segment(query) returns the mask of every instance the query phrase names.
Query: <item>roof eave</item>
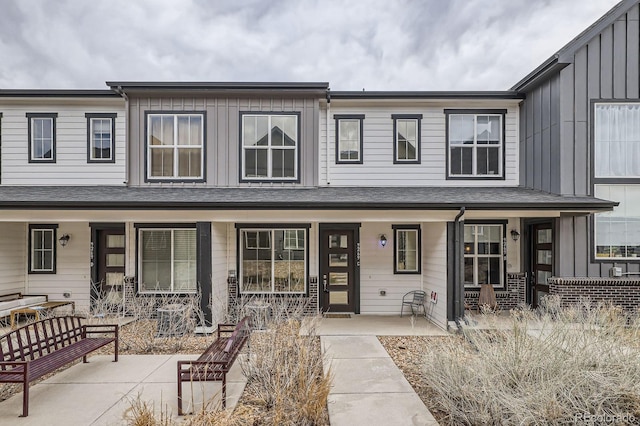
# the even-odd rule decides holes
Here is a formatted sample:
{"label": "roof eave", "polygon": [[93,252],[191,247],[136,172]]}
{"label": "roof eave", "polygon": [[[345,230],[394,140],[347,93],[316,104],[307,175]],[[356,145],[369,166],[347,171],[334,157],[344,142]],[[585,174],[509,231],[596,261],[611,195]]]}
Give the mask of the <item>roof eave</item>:
{"label": "roof eave", "polygon": [[335,91],[331,90],[331,99],[421,99],[502,99],[524,99],[524,95],[515,91]]}

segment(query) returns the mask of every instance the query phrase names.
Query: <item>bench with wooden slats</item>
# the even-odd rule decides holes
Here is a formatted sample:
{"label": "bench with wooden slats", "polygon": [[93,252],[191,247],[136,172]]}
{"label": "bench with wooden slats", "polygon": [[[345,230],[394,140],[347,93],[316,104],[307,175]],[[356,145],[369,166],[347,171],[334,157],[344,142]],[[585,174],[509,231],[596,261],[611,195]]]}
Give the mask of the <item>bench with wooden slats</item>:
{"label": "bench with wooden slats", "polygon": [[182,416],[182,383],[187,382],[212,381],[222,381],[222,407],[226,408],[226,376],[248,338],[250,334],[250,320],[248,316],[242,319],[237,325],[229,324],[219,324],[217,328],[217,338],[196,361],[177,361],[178,403],[178,414]]}
{"label": "bench with wooden slats", "polygon": [[86,363],[88,354],[110,343],[114,343],[115,358],[114,362],[118,362],[118,325],[82,325],[82,317],[74,316],[66,316],[49,318],[32,323],[10,332],[0,338],[0,383],[23,383],[23,410],[22,417],[28,416],[29,390],[29,383],[46,375],[80,358]]}

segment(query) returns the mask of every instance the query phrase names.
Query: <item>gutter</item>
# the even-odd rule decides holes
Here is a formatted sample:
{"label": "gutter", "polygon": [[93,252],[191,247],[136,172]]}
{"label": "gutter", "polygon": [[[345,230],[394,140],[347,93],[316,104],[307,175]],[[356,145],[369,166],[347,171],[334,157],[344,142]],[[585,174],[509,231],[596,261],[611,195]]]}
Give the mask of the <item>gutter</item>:
{"label": "gutter", "polygon": [[[325,143],[326,165],[326,184],[330,185],[330,170],[329,147],[329,128],[330,108],[331,96],[330,89],[327,89],[327,95],[326,93],[327,103],[326,113],[325,132],[325,137],[324,139]],[[335,144],[337,146],[337,140]]]}

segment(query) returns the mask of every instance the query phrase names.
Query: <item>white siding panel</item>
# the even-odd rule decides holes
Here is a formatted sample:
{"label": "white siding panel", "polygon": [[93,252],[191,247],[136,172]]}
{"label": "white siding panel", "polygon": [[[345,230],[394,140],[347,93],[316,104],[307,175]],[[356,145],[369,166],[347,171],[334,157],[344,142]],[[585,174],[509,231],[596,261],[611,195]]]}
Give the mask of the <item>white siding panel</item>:
{"label": "white siding panel", "polygon": [[[422,230],[423,266],[422,267],[424,279],[424,289],[427,294],[427,312],[430,318],[435,324],[444,329],[447,327],[447,238],[446,223],[442,222],[434,223],[422,223]],[[437,301],[434,305],[430,300],[431,291],[437,293]]]}
{"label": "white siding panel", "polygon": [[[376,106],[331,106],[327,127],[326,108],[320,110],[320,185],[345,186],[507,186],[515,186],[519,185],[518,162],[518,106],[513,104],[475,103],[467,105],[455,104],[434,103],[417,106],[380,105]],[[505,120],[505,180],[446,180],[446,117],[443,111],[448,108],[507,109]],[[334,114],[365,114],[363,135],[363,164],[335,164],[335,125]],[[421,133],[421,164],[393,164],[393,125],[392,114],[422,114]],[[327,169],[327,152],[329,160]]]}
{"label": "white siding panel", "polygon": [[[122,185],[126,177],[125,167],[126,151],[126,131],[124,101],[116,101],[110,99],[103,101],[95,100],[83,102],[79,100],[54,103],[54,100],[44,100],[38,103],[10,103],[0,104],[0,111],[3,115],[2,120],[2,154],[1,181],[3,185]],[[28,162],[28,119],[25,114],[37,112],[57,113],[56,126],[56,163],[38,164]],[[87,120],[84,113],[116,113],[115,132],[115,163],[87,163]]]}
{"label": "white siding panel", "polygon": [[229,270],[234,270],[237,268],[230,261],[228,254],[235,251],[235,246],[229,246],[229,233],[233,235],[231,225],[226,223],[212,223],[212,301],[213,323],[214,325],[223,321],[227,309],[228,293],[227,277]]}
{"label": "white siding panel", "polygon": [[[60,223],[57,231],[58,237],[66,233],[70,235],[70,240],[66,247],[61,247],[57,241],[57,259],[56,274],[28,274],[28,292],[32,294],[47,294],[50,300],[65,300],[62,293],[68,292],[72,293],[71,300],[76,301],[76,309],[81,311],[88,310],[90,301],[90,261],[89,257],[90,237],[90,228],[88,223],[72,222]],[[23,239],[26,245],[28,240],[28,232],[24,232]]]}
{"label": "white siding panel", "polygon": [[23,223],[0,223],[0,294],[6,294],[18,292],[26,293],[25,283],[27,266],[27,241],[25,238],[27,226]]}
{"label": "white siding panel", "polygon": [[[360,291],[361,314],[376,314],[399,315],[403,295],[412,290],[418,290],[422,288],[422,276],[418,274],[394,274],[393,255],[393,232],[390,223],[363,223],[360,232],[361,248]],[[389,243],[383,248],[379,245],[379,234],[386,234]],[[385,290],[385,296],[380,295],[380,290]]]}

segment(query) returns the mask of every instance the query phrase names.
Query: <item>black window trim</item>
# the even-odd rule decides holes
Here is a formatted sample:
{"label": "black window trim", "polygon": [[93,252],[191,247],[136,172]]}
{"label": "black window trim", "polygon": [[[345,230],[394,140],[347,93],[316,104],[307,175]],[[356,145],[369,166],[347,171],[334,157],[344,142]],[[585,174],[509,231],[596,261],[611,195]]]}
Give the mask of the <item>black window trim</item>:
{"label": "black window trim", "polygon": [[[187,296],[195,294],[200,290],[200,283],[196,282],[196,291],[169,292],[141,291],[141,287],[142,283],[140,279],[141,270],[140,269],[141,258],[140,247],[140,230],[158,230],[165,229],[169,230],[184,229],[191,229],[196,230],[196,240],[198,239],[197,228],[197,223],[170,223],[166,222],[160,223],[139,223],[135,222],[133,226],[135,230],[135,279],[136,286],[135,290],[136,294],[156,295]],[[200,254],[196,253],[196,261],[198,263]],[[198,244],[196,241],[196,251]],[[198,267],[196,262],[196,267]]]}
{"label": "black window trim", "polygon": [[[310,291],[310,235],[311,223],[235,223],[236,233],[236,259],[237,283],[237,292],[238,296],[243,295],[254,295],[258,297],[309,297]],[[245,293],[241,291],[241,275],[240,277],[241,264],[242,231],[247,229],[270,230],[280,229],[284,230],[291,229],[304,229],[306,233],[306,237],[305,262],[306,264],[305,288],[304,292],[294,293],[290,292],[254,293]]]}
{"label": "black window trim", "polygon": [[[85,117],[87,121],[87,163],[115,163],[116,144],[115,141],[115,122],[117,117],[117,113],[85,113]],[[92,136],[91,127],[92,119],[111,119],[111,159],[91,159],[92,141]]]}
{"label": "black window trim", "polygon": [[[334,114],[333,117],[335,121],[335,164],[363,164],[363,158],[364,154],[363,149],[363,132],[364,128],[363,123],[365,116],[364,114]],[[339,146],[340,142],[339,135],[340,133],[339,124],[341,120],[359,120],[359,137],[360,141],[359,148],[359,158],[357,161],[351,160],[341,160]]]}
{"label": "black window trim", "polygon": [[[302,169],[301,158],[302,145],[301,122],[301,111],[239,111],[239,130],[238,137],[239,155],[238,160],[240,164],[238,168],[240,183],[288,183],[293,184],[301,182]],[[296,151],[297,173],[295,179],[285,178],[245,178],[244,168],[243,153],[244,148],[243,143],[243,117],[246,115],[295,115],[297,118],[297,142]]]}
{"label": "black window trim", "polygon": [[[444,109],[445,119],[446,160],[445,171],[445,180],[466,180],[470,181],[477,180],[506,180],[506,121],[507,109]],[[450,152],[449,133],[450,121],[449,119],[451,114],[467,114],[480,115],[487,114],[502,115],[502,171],[501,175],[489,175],[463,176],[451,175],[450,170]]]}
{"label": "black window trim", "polygon": [[[57,121],[58,113],[48,113],[26,113],[28,124],[28,163],[39,164],[45,164],[56,163],[57,155],[56,151],[57,149]],[[35,118],[48,118],[52,120],[52,159],[34,159],[32,156],[33,145],[32,136],[32,120]]]}
{"label": "black window trim", "polygon": [[[595,170],[596,153],[595,146],[595,109],[597,104],[640,104],[640,98],[617,99],[607,98],[590,98],[589,122],[589,147],[593,155],[590,156],[590,182],[589,186],[591,195],[595,195],[595,185],[619,185],[640,184],[640,178],[614,177],[595,177]],[[640,263],[640,257],[636,258],[623,257],[619,258],[611,257],[604,258],[596,256],[596,242],[595,223],[596,213],[589,215],[589,253],[591,263],[598,264],[624,263],[631,264],[636,264]]]}
{"label": "black window trim", "polygon": [[[391,117],[393,121],[393,164],[421,164],[421,122],[423,118],[423,114],[392,114]],[[398,145],[397,134],[397,120],[403,120],[401,119],[410,120],[416,120],[417,124],[416,145],[416,160],[401,160],[397,158]]]}
{"label": "black window trim", "polygon": [[[394,245],[393,243],[393,259],[394,267],[393,265],[394,274],[401,275],[416,275],[422,273],[422,249],[421,226],[420,224],[399,224],[395,225],[392,225]],[[417,231],[417,271],[403,271],[397,269],[397,251],[398,239],[397,235],[399,230],[413,230]]]}
{"label": "black window trim", "polygon": [[[207,168],[207,152],[206,148],[207,144],[207,112],[204,110],[144,110],[144,183],[201,183],[206,182]],[[149,115],[202,115],[202,178],[175,178],[177,177],[165,178],[151,177],[149,174],[149,146],[148,133]]]}
{"label": "black window trim", "polygon": [[[507,234],[508,220],[498,219],[474,219],[472,220],[465,220],[463,225],[502,225],[502,240],[501,244],[503,261],[503,271],[502,278],[503,282],[502,286],[493,286],[493,289],[497,291],[503,291],[507,290],[507,280],[508,274],[507,269],[508,261],[507,257],[508,253]],[[462,278],[464,291],[479,291],[482,285],[464,285],[464,274]],[[462,244],[464,247],[464,232]],[[463,262],[464,260],[464,254],[463,256]]]}
{"label": "black window trim", "polygon": [[[28,274],[33,275],[53,275],[57,273],[57,230],[60,226],[57,224],[29,224],[28,229]],[[52,253],[52,271],[34,270],[32,263],[33,250],[32,243],[32,234],[34,230],[53,230]]]}

